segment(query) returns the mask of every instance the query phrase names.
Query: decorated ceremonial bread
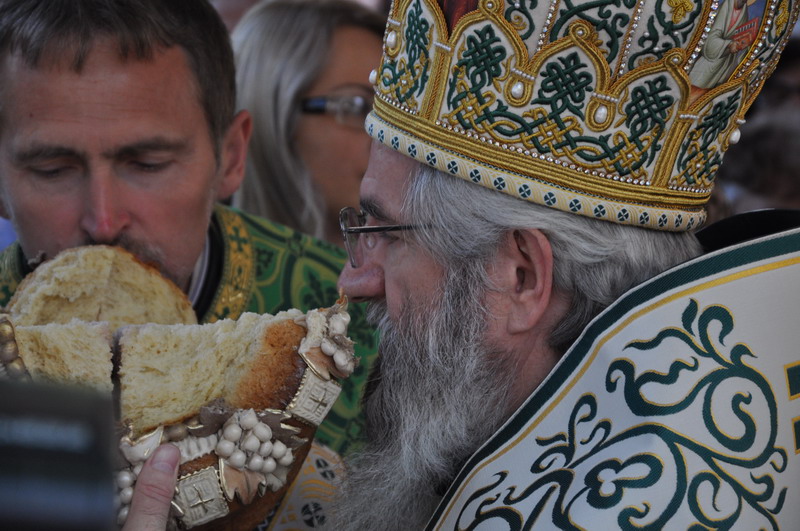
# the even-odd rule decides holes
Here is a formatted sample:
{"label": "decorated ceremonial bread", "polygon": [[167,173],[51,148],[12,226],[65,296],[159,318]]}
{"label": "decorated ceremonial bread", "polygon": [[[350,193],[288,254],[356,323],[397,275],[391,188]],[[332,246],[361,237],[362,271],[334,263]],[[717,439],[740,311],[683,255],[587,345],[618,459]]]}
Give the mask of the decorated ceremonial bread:
{"label": "decorated ceremonial bread", "polygon": [[117,395],[121,434],[118,478],[119,524],[125,521],[137,476],[149,454],[163,441],[178,445],[182,454],[178,485],[173,503],[173,524],[185,528],[220,529],[249,529],[260,523],[281,497],[302,463],[316,428],[329,410],[341,389],[337,379],[348,377],[355,367],[352,342],[346,336],[349,319],[344,298],[329,308],[303,312],[293,309],[274,315],[246,313],[237,318],[199,325],[183,292],[153,269],[120,248],[92,246],[68,250],[39,266],[21,285],[0,320],[0,368],[6,377],[82,385]]}

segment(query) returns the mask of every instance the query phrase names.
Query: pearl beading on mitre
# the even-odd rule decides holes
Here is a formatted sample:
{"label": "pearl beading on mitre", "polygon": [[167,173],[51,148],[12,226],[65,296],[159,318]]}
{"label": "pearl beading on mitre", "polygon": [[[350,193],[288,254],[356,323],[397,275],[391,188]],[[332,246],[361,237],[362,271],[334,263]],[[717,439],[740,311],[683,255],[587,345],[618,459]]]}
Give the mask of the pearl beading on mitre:
{"label": "pearl beading on mitre", "polygon": [[481,135],[472,131],[466,131],[459,127],[444,123],[440,120],[435,120],[436,125],[454,133],[509,151],[543,161],[554,164],[589,175],[624,183],[642,186],[652,186],[652,181],[641,178],[624,177],[617,174],[602,172],[596,169],[584,168],[574,163],[555,158],[549,155],[541,154],[531,150],[501,142]]}

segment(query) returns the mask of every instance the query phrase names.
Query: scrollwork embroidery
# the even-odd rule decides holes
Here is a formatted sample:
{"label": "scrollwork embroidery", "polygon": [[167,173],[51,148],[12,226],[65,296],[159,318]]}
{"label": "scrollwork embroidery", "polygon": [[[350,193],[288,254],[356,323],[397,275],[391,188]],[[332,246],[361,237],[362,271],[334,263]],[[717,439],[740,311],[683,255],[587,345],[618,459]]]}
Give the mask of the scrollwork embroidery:
{"label": "scrollwork embroidery", "polygon": [[[491,483],[473,494],[459,515],[458,528],[472,528],[499,517],[512,529],[526,529],[544,521],[562,529],[576,529],[576,506],[612,512],[620,529],[662,528],[683,505],[694,520],[680,523],[690,529],[730,528],[746,509],[762,515],[766,527],[778,528],[775,517],[785,502],[787,488],[778,488],[773,474],[785,471],[788,461],[786,450],[777,446],[777,401],[768,381],[746,362],[755,354],[743,342],[725,348],[725,342],[735,327],[730,310],[714,304],[701,310],[696,300],[689,301],[682,314],[681,327],[666,327],[650,339],[629,341],[623,349],[639,356],[658,355],[667,348],[676,353],[664,371],[655,370],[653,363],[637,374],[637,366],[630,358],[616,357],[606,372],[605,391],[611,396],[623,394],[625,406],[642,421],[616,430],[612,420],[600,416],[598,396],[588,393],[581,395],[571,410],[565,431],[535,440],[541,450],[530,466],[531,480],[524,486],[512,484],[510,472],[499,472]],[[625,494],[647,490],[667,495],[658,505],[649,502],[631,503]],[[689,418],[699,405],[702,425],[693,424],[690,434],[676,418]],[[728,413],[725,426],[720,425],[714,412],[724,406]],[[768,414],[756,416],[747,408],[758,402]],[[728,499],[726,514],[717,507],[718,498]],[[520,510],[524,501],[529,508],[527,513]],[[656,454],[649,449],[656,447],[664,449]],[[676,350],[675,341],[687,348]]]}

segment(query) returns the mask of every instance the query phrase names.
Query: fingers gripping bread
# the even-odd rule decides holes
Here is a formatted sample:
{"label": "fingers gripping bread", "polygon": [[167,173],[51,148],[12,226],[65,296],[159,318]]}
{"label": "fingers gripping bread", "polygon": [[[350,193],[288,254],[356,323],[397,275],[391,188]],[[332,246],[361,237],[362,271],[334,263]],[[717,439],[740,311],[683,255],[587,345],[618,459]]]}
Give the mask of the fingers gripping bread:
{"label": "fingers gripping bread", "polygon": [[[244,314],[238,319],[207,324],[141,323],[155,313],[137,308],[142,303],[108,304],[108,300],[131,296],[131,283],[115,281],[118,275],[175,287],[124,252],[101,246],[71,250],[43,264],[21,285],[8,314],[0,318],[0,375],[88,386],[111,393],[115,359],[118,366],[119,412],[122,431],[118,480],[120,523],[124,521],[140,465],[162,441],[177,444],[182,454],[178,488],[173,503],[174,522],[186,528],[215,529],[244,529],[256,526],[280,498],[302,463],[315,429],[337,397],[340,388],[336,378],[346,377],[354,369],[353,344],[346,336],[348,317],[344,300],[328,309],[306,312],[292,310],[275,315]],[[185,297],[180,290],[164,290],[162,285],[155,291],[148,287],[133,299],[148,301],[157,292],[159,302],[180,295],[169,306],[180,310],[159,319],[189,321],[181,310]],[[106,285],[102,294],[90,288],[75,288],[74,282],[89,282],[93,275],[83,275],[88,266],[115,273],[95,275]],[[109,317],[113,322],[87,321],[94,315]],[[79,318],[68,317],[74,305]],[[87,304],[100,308],[87,312]],[[71,267],[79,281],[69,275]],[[56,314],[48,306],[58,306]]]}

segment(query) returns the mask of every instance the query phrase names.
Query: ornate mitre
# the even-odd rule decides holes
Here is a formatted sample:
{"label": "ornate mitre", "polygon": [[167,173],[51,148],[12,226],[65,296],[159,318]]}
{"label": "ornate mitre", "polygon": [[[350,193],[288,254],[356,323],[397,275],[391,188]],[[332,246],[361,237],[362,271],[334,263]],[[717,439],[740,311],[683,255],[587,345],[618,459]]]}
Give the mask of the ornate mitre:
{"label": "ornate mitre", "polygon": [[705,219],[705,210],[724,151],[738,140],[743,117],[776,63],[798,15],[798,2],[787,0],[519,0],[395,0],[390,11],[382,62],[373,79],[376,92],[375,109],[366,122],[370,136],[408,156],[450,174],[531,202],[595,218],[656,229],[679,231],[697,228]]}

